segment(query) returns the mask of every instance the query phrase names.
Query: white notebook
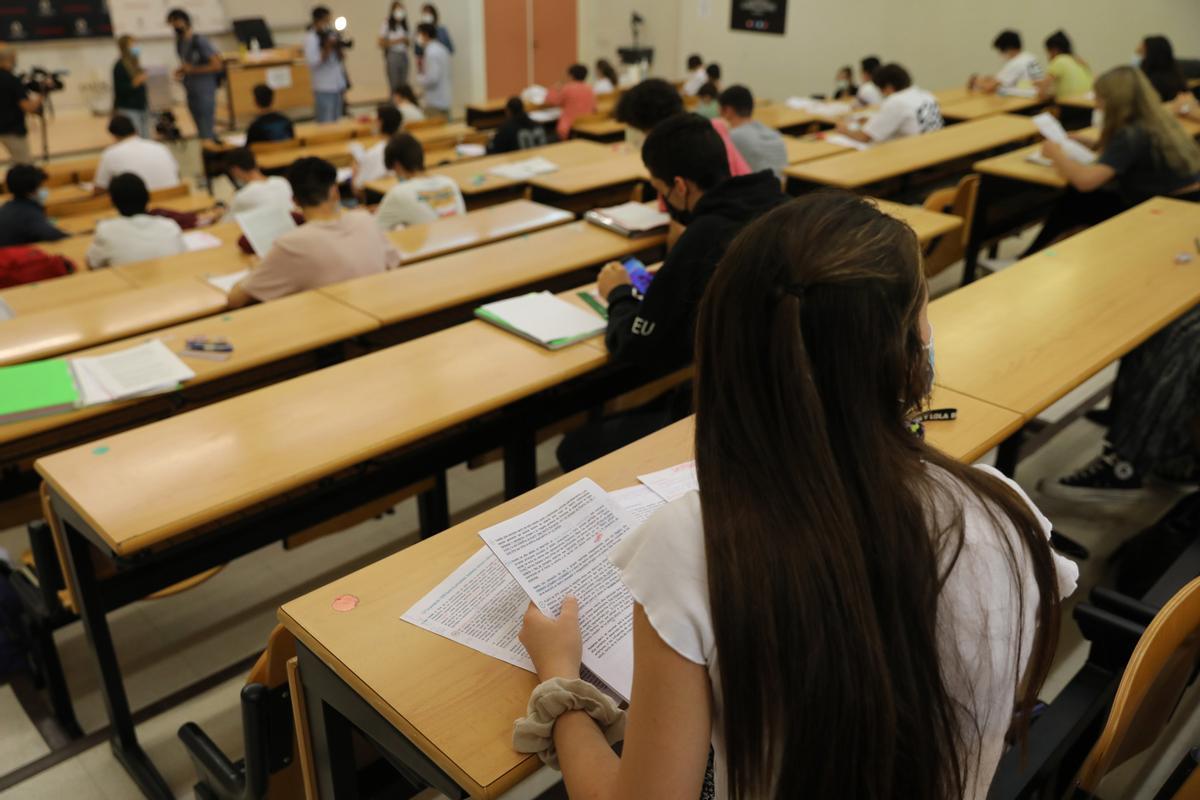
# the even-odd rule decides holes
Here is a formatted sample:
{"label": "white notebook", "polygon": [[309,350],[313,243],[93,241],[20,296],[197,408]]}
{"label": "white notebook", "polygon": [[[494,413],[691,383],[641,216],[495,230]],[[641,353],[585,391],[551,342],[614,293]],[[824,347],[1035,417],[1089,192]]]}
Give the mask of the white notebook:
{"label": "white notebook", "polygon": [[295,221],[286,207],[276,204],[269,204],[234,216],[255,253],[261,257],[265,257],[277,237],[297,227]]}
{"label": "white notebook", "polygon": [[649,234],[661,230],[665,230],[670,220],[670,216],[651,205],[631,201],[620,205],[596,209],[587,212],[584,217],[589,222],[629,237]]}
{"label": "white notebook", "polygon": [[484,305],[475,310],[476,316],[488,322],[550,349],[559,349],[603,333],[607,324],[594,313],[583,309],[557,297],[549,292],[535,292],[521,296]]}
{"label": "white notebook", "polygon": [[174,389],[181,382],[195,378],[195,372],[159,340],[155,339],[143,344],[100,356],[82,357],[71,359],[71,364],[79,390],[81,407]]}

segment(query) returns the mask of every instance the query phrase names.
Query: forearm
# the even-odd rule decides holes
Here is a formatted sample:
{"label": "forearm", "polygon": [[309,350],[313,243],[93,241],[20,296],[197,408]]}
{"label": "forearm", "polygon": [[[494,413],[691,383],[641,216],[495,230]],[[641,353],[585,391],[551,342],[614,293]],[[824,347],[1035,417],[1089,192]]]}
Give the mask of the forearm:
{"label": "forearm", "polygon": [[617,797],[618,780],[620,760],[606,740],[604,735],[594,721],[583,711],[571,711],[559,717],[552,732],[568,794],[574,800],[609,800]]}

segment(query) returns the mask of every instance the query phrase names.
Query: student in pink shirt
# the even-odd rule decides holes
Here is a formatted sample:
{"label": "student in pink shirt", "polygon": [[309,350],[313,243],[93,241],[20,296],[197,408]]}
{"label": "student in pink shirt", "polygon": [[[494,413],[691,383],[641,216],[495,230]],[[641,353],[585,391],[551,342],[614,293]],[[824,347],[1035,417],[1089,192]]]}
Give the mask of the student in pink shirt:
{"label": "student in pink shirt", "polygon": [[545,101],[546,105],[562,107],[562,111],[556,127],[559,140],[566,140],[569,136],[574,121],[582,116],[595,113],[596,109],[595,94],[592,87],[586,81],[588,74],[588,68],[581,64],[573,64],[567,71],[570,80],[549,92]]}

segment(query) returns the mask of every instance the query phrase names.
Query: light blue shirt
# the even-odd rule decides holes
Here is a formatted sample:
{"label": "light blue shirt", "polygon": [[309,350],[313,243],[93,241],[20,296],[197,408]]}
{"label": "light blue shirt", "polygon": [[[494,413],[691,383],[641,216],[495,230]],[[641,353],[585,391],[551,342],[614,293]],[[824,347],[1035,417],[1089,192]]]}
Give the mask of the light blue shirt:
{"label": "light blue shirt", "polygon": [[425,105],[438,109],[449,110],[452,104],[452,79],[449,50],[440,41],[432,40],[425,46],[423,56],[424,70],[419,74],[418,79],[425,93],[424,99]]}
{"label": "light blue shirt", "polygon": [[335,51],[330,53],[327,58],[322,59],[321,36],[315,29],[311,29],[306,33],[304,47],[305,57],[310,69],[312,88],[314,92],[342,92],[346,90],[347,86],[346,78],[342,63]]}

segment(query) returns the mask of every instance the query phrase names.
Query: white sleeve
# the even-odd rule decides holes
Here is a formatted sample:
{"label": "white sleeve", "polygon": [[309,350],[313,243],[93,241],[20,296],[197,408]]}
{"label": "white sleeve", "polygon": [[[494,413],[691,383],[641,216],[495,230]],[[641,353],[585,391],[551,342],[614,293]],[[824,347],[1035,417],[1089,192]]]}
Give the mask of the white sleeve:
{"label": "white sleeve", "polygon": [[1004,88],[1011,88],[1017,85],[1021,80],[1023,76],[1024,66],[1020,58],[1020,56],[1007,61],[996,74],[996,79]]}
{"label": "white sleeve", "polygon": [[400,226],[418,224],[432,221],[437,219],[437,215],[426,205],[422,203],[409,191],[393,191],[388,192],[380,204],[376,217],[379,227],[386,231],[392,230]]}
{"label": "white sleeve", "polygon": [[320,40],[314,31],[306,32],[304,46],[305,58],[311,69],[319,66],[322,62]]}
{"label": "white sleeve", "polygon": [[875,143],[887,141],[895,136],[904,122],[905,109],[900,101],[887,98],[879,109],[864,125],[862,129]]}
{"label": "white sleeve", "polygon": [[110,254],[107,240],[102,230],[98,228],[95,233],[86,253],[86,261],[89,266],[93,268],[105,267],[109,265],[111,261],[111,254]]}
{"label": "white sleeve", "polygon": [[101,157],[93,178],[93,184],[97,187],[106,190],[113,177],[111,163],[107,153],[102,153]]}

